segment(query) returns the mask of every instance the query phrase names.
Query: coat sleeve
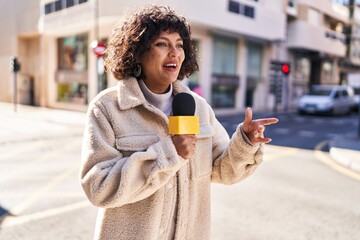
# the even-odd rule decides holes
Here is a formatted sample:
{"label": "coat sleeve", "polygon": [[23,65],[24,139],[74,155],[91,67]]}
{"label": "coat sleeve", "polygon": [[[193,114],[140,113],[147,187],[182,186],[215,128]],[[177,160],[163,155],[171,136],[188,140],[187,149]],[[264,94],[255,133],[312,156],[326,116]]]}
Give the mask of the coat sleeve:
{"label": "coat sleeve", "polygon": [[257,167],[262,162],[263,150],[263,144],[256,146],[254,146],[250,143],[242,129],[242,124],[239,124],[235,132],[230,139],[225,129],[218,121],[211,110],[211,120],[215,133],[213,137],[213,159],[212,182],[227,184],[233,184],[249,176]]}
{"label": "coat sleeve", "polygon": [[82,187],[88,198],[93,205],[104,208],[119,207],[125,204],[136,202],[146,198],[165,185],[171,177],[175,175],[178,170],[188,162],[178,156],[174,145],[170,137],[162,138],[157,142],[149,146],[146,150],[133,153],[126,158],[120,151],[116,149],[115,135],[104,107],[98,103],[90,106],[88,111],[82,149],[82,157],[80,175],[80,179]]}

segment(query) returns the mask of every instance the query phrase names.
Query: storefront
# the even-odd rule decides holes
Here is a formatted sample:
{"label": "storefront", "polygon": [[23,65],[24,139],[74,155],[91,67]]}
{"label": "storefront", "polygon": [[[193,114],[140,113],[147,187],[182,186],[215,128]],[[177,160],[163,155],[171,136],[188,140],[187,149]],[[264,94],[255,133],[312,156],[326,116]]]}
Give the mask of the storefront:
{"label": "storefront", "polygon": [[57,87],[57,102],[70,103],[84,105],[88,104],[88,38],[88,34],[80,34],[73,36],[59,38],[57,42],[58,48],[58,70],[57,68],[55,79]]}

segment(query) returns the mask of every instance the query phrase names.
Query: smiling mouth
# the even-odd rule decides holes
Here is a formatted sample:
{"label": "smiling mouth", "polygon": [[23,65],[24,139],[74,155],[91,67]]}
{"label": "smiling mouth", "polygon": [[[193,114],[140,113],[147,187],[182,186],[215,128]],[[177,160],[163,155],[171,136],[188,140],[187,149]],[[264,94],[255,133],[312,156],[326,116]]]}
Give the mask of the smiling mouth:
{"label": "smiling mouth", "polygon": [[177,65],[175,64],[165,64],[164,67],[170,69],[176,69]]}

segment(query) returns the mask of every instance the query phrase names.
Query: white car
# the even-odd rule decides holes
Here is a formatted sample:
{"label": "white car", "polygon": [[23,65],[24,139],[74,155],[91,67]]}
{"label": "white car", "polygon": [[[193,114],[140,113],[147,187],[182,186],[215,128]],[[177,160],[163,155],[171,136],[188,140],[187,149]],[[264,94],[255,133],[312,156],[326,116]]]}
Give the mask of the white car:
{"label": "white car", "polygon": [[310,114],[314,113],[333,114],[350,114],[354,105],[354,93],[353,88],[348,86],[332,85],[313,85],[310,90],[309,93],[301,97],[298,107],[298,112],[301,114],[309,113]]}
{"label": "white car", "polygon": [[354,87],[354,110],[357,111],[359,110],[360,102],[360,87]]}

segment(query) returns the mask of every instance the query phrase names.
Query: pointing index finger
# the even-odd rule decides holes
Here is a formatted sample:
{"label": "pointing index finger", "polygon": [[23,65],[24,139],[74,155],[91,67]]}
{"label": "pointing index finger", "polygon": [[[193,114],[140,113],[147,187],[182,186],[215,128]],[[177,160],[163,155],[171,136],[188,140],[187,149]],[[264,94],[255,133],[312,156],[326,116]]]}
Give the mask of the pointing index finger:
{"label": "pointing index finger", "polygon": [[257,119],[256,121],[261,124],[264,125],[270,125],[278,122],[279,120],[276,118],[264,118],[262,119]]}

